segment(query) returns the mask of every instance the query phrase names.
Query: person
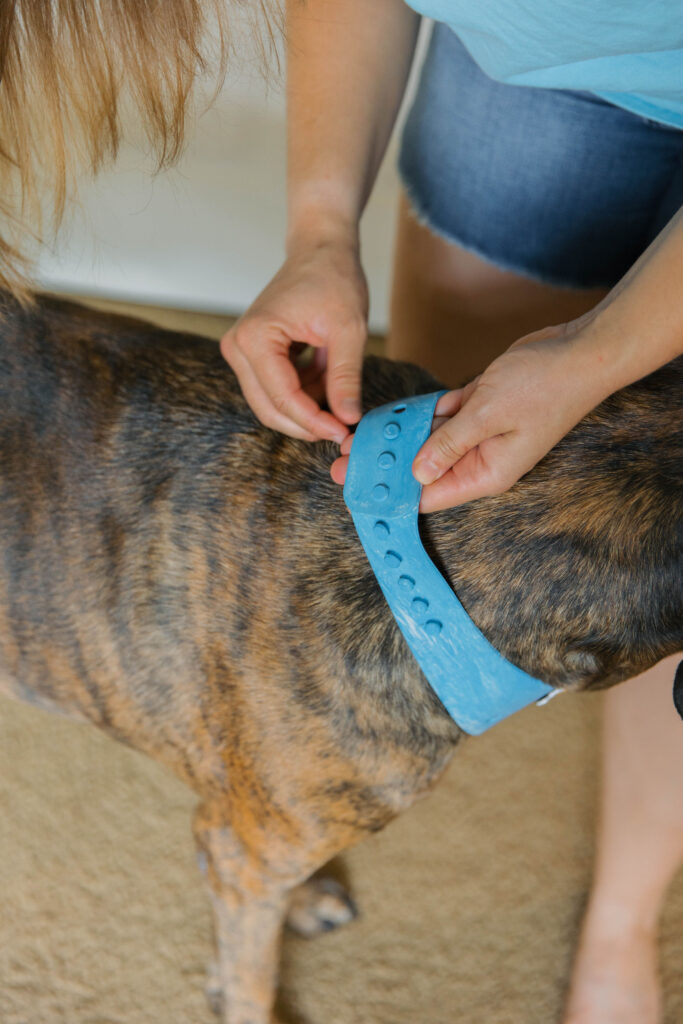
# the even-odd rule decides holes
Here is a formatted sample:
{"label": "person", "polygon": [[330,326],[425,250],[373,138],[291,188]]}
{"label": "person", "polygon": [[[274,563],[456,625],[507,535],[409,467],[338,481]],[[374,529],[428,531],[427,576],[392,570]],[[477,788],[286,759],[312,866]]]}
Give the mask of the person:
{"label": "person", "polygon": [[[367,332],[368,295],[360,258],[358,225],[395,121],[412,60],[421,12],[437,19],[419,85],[403,131],[400,159],[402,181],[388,354],[420,363],[453,386],[436,407],[440,424],[418,454],[413,472],[423,484],[422,511],[440,509],[508,489],[579,420],[610,393],[656,369],[683,351],[683,214],[683,19],[672,19],[669,3],[485,0],[475,5],[459,0],[373,0],[289,0],[287,15],[288,75],[288,227],[284,265],[222,341],[222,349],[254,411],[265,424],[298,438],[334,440],[342,446],[332,477],[342,483],[354,424],[359,420],[361,360]],[[656,963],[656,921],[664,893],[683,855],[683,728],[670,699],[676,659],[670,659],[606,695],[602,804],[594,882],[575,961],[563,1024],[655,1024],[661,1012]],[[313,347],[313,361],[304,369],[295,359],[302,343]]]}

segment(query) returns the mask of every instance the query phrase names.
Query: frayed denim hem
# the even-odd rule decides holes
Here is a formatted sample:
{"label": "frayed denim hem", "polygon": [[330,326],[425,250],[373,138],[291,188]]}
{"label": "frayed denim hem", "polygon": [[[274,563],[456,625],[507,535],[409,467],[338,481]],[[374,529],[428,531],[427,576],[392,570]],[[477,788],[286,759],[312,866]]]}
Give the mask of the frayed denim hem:
{"label": "frayed denim hem", "polygon": [[570,281],[551,274],[544,275],[536,270],[501,258],[496,258],[485,252],[477,245],[469,243],[440,227],[432,218],[428,205],[424,203],[407,179],[399,162],[398,167],[399,178],[409,204],[411,213],[420,225],[427,228],[434,235],[476,256],[487,264],[503,271],[512,273],[537,283],[568,290],[585,291],[596,289],[610,290],[618,282],[600,280],[590,283]]}

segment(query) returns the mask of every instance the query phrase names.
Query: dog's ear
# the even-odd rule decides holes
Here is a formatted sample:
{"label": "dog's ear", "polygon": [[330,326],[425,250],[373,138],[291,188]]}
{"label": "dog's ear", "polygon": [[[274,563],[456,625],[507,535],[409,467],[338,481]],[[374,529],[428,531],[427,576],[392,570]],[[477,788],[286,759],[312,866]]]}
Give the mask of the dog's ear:
{"label": "dog's ear", "polygon": [[677,668],[674,681],[673,692],[673,696],[674,704],[680,716],[683,718],[683,661],[681,661]]}

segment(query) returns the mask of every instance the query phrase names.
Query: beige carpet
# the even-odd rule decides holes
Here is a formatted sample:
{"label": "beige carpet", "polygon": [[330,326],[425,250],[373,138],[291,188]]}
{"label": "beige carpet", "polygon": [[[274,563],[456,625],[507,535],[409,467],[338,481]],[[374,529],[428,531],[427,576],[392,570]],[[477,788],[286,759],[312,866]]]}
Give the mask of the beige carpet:
{"label": "beige carpet", "polygon": [[[463,747],[433,795],[341,860],[363,915],[347,928],[311,942],[288,936],[284,947],[283,1000],[305,1024],[559,1024],[571,957],[590,873],[597,762],[598,696],[563,697],[542,709],[532,708]],[[188,829],[194,796],[160,767],[89,728],[0,699],[0,1024],[213,1024],[202,994],[204,967],[210,955],[210,919]],[[683,875],[671,891],[662,927],[662,957],[666,999],[666,1024],[683,1022]],[[215,333],[223,323],[192,317],[182,324]]]}

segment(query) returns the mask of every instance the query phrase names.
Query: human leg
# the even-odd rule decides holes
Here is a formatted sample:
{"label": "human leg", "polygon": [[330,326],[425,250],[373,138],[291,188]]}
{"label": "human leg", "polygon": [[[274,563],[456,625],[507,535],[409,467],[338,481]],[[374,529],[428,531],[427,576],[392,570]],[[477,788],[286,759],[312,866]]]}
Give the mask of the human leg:
{"label": "human leg", "polygon": [[392,358],[420,363],[447,385],[456,386],[482,372],[489,363],[520,337],[542,327],[564,322],[580,316],[594,307],[606,293],[605,288],[577,289],[549,285],[498,267],[433,233],[415,219],[406,195],[400,197],[392,282],[390,331],[387,340],[387,354]]}
{"label": "human leg", "polygon": [[[573,319],[592,307],[626,272],[683,201],[683,132],[658,126],[585,93],[506,86],[487,78],[447,26],[435,25],[411,111],[406,118],[398,163],[403,185],[394,268],[389,353],[396,358],[417,358],[454,384],[481,371],[505,347],[528,332]],[[457,380],[445,373],[454,358]]]}
{"label": "human leg", "polygon": [[[660,996],[657,973],[656,924],[664,894],[683,856],[683,727],[670,698],[676,662],[674,657],[608,693],[605,700],[602,811],[598,835],[595,878],[576,959],[564,1024],[657,1024]],[[423,364],[445,383],[454,385],[476,374],[521,334],[583,314],[598,301],[603,292],[554,288],[499,269],[430,232],[411,215],[408,201],[402,196],[395,256],[389,355]]]}
{"label": "human leg", "polygon": [[[683,201],[683,133],[645,121],[584,94],[506,87],[486,79],[447,29],[436,29],[404,134],[399,165],[407,194],[401,201],[394,271],[389,355],[421,363],[452,387],[482,371],[501,351],[526,333],[574,319],[594,307],[609,286],[616,283]],[[671,698],[672,670],[659,666],[641,678],[610,693],[605,709],[606,767],[596,878],[573,980],[565,1024],[654,1024],[657,1018],[658,990],[655,949],[655,924],[661,900],[683,852],[679,831],[683,785],[683,735]],[[649,766],[635,788],[625,784],[644,759]],[[620,913],[625,921],[621,931],[612,924]],[[643,692],[651,694],[646,713]]]}
{"label": "human leg", "polygon": [[600,820],[593,885],[576,958],[564,1024],[656,1024],[660,1012],[656,965],[656,939],[657,921],[666,890],[683,858],[683,725],[673,705],[671,694],[678,654],[606,695],[603,729],[603,765]]}

